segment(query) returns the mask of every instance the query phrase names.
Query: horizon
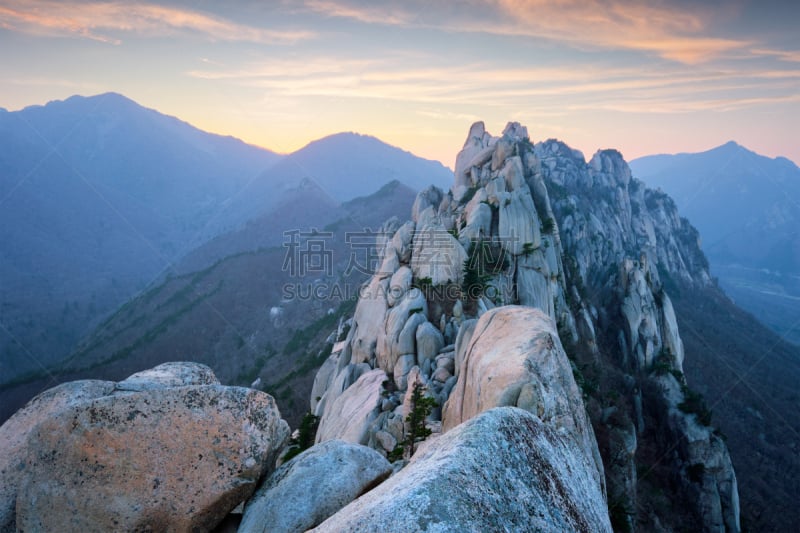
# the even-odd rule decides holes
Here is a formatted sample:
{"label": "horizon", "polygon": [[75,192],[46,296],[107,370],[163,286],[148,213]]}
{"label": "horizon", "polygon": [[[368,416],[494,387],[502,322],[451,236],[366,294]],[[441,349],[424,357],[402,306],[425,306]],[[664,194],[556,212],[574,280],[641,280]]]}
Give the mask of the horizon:
{"label": "horizon", "polygon": [[0,59],[7,80],[0,89],[0,106],[12,111],[73,96],[114,92],[211,133],[228,136],[286,155],[312,142],[343,131],[368,135],[452,169],[470,124],[481,119],[495,136],[512,120],[526,125],[533,142],[556,137],[590,157],[599,149],[617,148],[628,161],[648,155],[704,152],[732,141],[759,154],[800,162],[800,149],[794,133],[800,118],[800,39],[794,27],[800,6],[778,1],[705,2],[701,4],[669,0],[646,6],[624,0],[552,3],[528,0],[435,5],[413,2],[372,4],[353,0],[313,0],[267,5],[244,1],[228,3],[138,2],[131,4],[41,0],[21,2],[0,0],[0,42],[5,50],[22,50]]}
{"label": "horizon", "polygon": [[[32,104],[19,109],[8,109],[0,106],[0,110],[12,113],[23,111],[30,108],[42,108],[54,103],[62,103],[72,98],[80,98],[89,99],[113,94],[124,98],[145,109],[156,112],[163,116],[181,121],[189,126],[207,134],[230,138],[251,146],[274,153],[279,156],[284,157],[300,151],[317,142],[340,135],[351,135],[372,138],[390,147],[405,151],[416,157],[439,163],[451,171],[454,171],[453,165],[449,165],[440,160],[425,158],[404,147],[395,145],[374,135],[350,130],[344,130],[328,134],[322,137],[313,138],[292,152],[280,152],[267,146],[262,146],[251,143],[234,135],[222,134],[205,130],[178,116],[168,114],[156,109],[147,107],[121,93],[113,91],[103,93],[88,95],[75,94],[59,100],[53,100],[40,104]],[[798,166],[797,162],[788,157],[779,155],[772,157],[755,151],[733,139],[731,139],[718,145],[700,149],[693,152],[656,153],[646,154],[642,157],[702,154],[732,144],[755,155],[775,159],[783,158]],[[590,153],[582,152],[587,163],[595,152],[607,148],[600,148]],[[544,139],[532,139],[533,143],[549,140],[550,138]],[[488,131],[497,137],[501,134],[501,129],[496,132]],[[571,147],[567,140],[555,138]],[[624,160],[628,163],[638,158],[626,158]],[[614,146],[607,149],[616,149]]]}

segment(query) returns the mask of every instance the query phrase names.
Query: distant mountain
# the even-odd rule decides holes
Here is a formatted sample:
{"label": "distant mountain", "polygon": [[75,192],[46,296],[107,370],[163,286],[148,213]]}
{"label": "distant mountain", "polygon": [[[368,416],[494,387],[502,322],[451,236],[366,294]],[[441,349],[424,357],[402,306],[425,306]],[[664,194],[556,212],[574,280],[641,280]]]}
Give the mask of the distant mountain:
{"label": "distant mountain", "polygon": [[[58,383],[80,378],[117,379],[166,361],[193,360],[210,365],[223,383],[247,386],[260,376],[261,386],[279,399],[282,415],[294,425],[306,410],[314,371],[328,353],[319,358],[318,353],[342,314],[351,313],[354,302],[347,299],[355,294],[366,275],[357,268],[347,269],[354,255],[360,265],[374,250],[351,245],[344,236],[348,232],[378,231],[386,219],[409,212],[416,192],[398,182],[391,182],[372,195],[340,204],[308,181],[287,194],[275,208],[233,232],[219,236],[194,250],[174,268],[178,273],[133,298],[92,331],[64,361],[5,386],[0,383],[0,423],[35,394]],[[312,269],[308,272],[293,271],[286,265],[292,231],[311,233],[317,229],[326,251],[318,258],[327,258],[330,251],[331,272]],[[374,243],[374,235],[367,236],[368,243]]]}
{"label": "distant mountain", "polygon": [[252,218],[264,210],[264,199],[278,199],[282,193],[304,181],[312,182],[336,201],[341,202],[372,193],[393,181],[398,181],[416,191],[432,184],[448,189],[453,179],[453,173],[439,162],[422,159],[410,153],[389,145],[374,137],[352,133],[339,133],[315,141],[282,159],[279,163],[268,169],[248,186],[245,192],[234,199],[228,209],[232,216],[237,213],[241,223]]}
{"label": "distant mountain", "polygon": [[0,323],[0,383],[27,370],[37,369],[66,354],[95,321],[153,280],[190,246],[209,237],[208,225],[226,201],[280,156],[232,138],[205,133],[177,119],[143,107],[118,94],[110,93],[91,97],[75,97],[0,115]]}
{"label": "distant mountain", "polygon": [[[203,132],[177,119],[143,107],[119,94],[110,93],[91,97],[77,96],[16,112],[0,112],[0,370],[0,384],[23,373],[44,368],[70,352],[79,338],[93,329],[104,316],[150,284],[173,272],[180,257],[216,236],[250,226],[261,230],[260,242],[280,243],[283,234],[273,225],[258,223],[260,217],[299,218],[307,223],[326,213],[303,213],[301,204],[291,201],[300,186],[312,184],[327,213],[344,201],[373,192],[397,180],[415,189],[430,182],[450,184],[453,174],[437,162],[424,160],[371,137],[345,133],[321,139],[286,157],[233,139]],[[204,249],[205,257],[191,256],[209,265],[239,245],[233,240],[217,241],[218,249]],[[297,210],[299,205],[301,212],[276,214],[275,207]],[[250,244],[257,241],[245,232],[236,237]]]}
{"label": "distant mountain", "polygon": [[633,173],[652,187],[659,187],[673,197],[682,212],[700,231],[703,248],[710,261],[712,272],[718,277],[723,288],[743,307],[752,312],[766,324],[796,343],[800,343],[800,326],[796,323],[800,316],[800,169],[786,158],[771,159],[757,154],[733,142],[702,153],[647,156],[630,162]]}

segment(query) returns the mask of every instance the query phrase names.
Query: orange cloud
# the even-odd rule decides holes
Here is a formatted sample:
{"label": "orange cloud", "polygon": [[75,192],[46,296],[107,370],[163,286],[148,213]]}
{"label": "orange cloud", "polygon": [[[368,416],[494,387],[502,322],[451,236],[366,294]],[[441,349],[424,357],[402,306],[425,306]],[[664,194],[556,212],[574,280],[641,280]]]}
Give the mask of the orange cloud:
{"label": "orange cloud", "polygon": [[114,34],[121,32],[131,32],[148,35],[161,35],[184,31],[196,32],[211,40],[230,41],[246,41],[267,44],[289,44],[313,37],[313,33],[306,31],[269,30],[240,24],[202,12],[156,5],[149,3],[102,2],[95,3],[43,0],[28,0],[19,2],[0,2],[0,26],[6,29],[39,35],[76,36],[113,44],[120,44],[120,38]]}
{"label": "orange cloud", "polygon": [[714,37],[708,34],[714,13],[697,8],[693,11],[679,10],[656,4],[621,0],[490,0],[455,3],[404,2],[401,7],[345,0],[311,0],[305,4],[309,9],[328,16],[350,18],[361,22],[438,28],[452,32],[484,33],[545,39],[581,48],[592,47],[641,51],[686,64],[697,64],[752,44],[748,41],[732,38]]}

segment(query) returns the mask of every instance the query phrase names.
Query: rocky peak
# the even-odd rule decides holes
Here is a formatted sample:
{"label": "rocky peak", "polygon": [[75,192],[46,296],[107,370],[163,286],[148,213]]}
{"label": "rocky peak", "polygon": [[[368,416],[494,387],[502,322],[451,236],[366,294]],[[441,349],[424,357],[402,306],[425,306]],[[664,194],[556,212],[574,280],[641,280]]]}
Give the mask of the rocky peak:
{"label": "rocky peak", "polygon": [[440,407],[431,412],[430,425],[448,431],[491,407],[511,405],[528,411],[568,436],[593,466],[593,476],[608,493],[613,520],[617,526],[653,525],[672,518],[655,515],[636,516],[638,485],[635,460],[639,438],[649,439],[644,420],[656,421],[677,442],[691,433],[694,445],[669,456],[674,471],[699,473],[701,463],[710,475],[682,478],[681,483],[664,485],[692,502],[687,523],[707,529],[722,523],[730,530],[738,530],[737,483],[724,445],[712,431],[696,431],[696,414],[681,406],[693,399],[682,375],[683,347],[666,287],[675,279],[701,285],[710,283],[707,263],[699,248],[697,234],[665,194],[644,188],[617,150],[599,150],[587,164],[582,153],[555,139],[533,144],[524,125],[509,123],[498,138],[488,133],[483,122],[474,123],[456,160],[454,182],[448,192],[431,186],[419,193],[409,222],[388,224],[389,236],[380,243],[382,267],[364,287],[346,341],[336,348],[317,375],[311,405],[322,420],[318,441],[357,435],[357,441],[388,455],[404,438],[412,384],[419,382]]}

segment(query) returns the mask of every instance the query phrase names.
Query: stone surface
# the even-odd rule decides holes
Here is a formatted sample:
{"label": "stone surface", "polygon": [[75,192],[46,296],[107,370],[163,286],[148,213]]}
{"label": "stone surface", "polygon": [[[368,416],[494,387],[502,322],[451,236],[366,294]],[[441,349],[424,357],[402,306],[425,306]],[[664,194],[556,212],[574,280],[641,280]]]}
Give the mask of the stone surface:
{"label": "stone surface", "polygon": [[383,382],[387,380],[385,372],[379,369],[374,369],[364,374],[354,383],[342,392],[331,405],[330,410],[326,410],[326,414],[321,419],[316,437],[316,443],[337,439],[357,444],[366,444],[368,440],[367,430],[379,413],[383,388]]}
{"label": "stone surface", "polygon": [[454,371],[454,375],[458,376],[464,360],[466,353],[477,323],[477,319],[471,319],[463,322],[456,337],[455,346]]}
{"label": "stone surface", "polygon": [[[418,289],[410,289],[395,306],[390,309],[382,325],[375,329],[376,340],[372,343],[377,346],[376,361],[377,366],[389,373],[393,372],[398,356],[416,352],[414,335],[417,326],[426,320],[428,308],[424,294]],[[403,332],[409,320],[412,324]]]}
{"label": "stone surface", "polygon": [[411,243],[415,226],[414,221],[406,221],[395,233],[392,239],[393,246],[397,253],[399,259],[402,263],[406,263],[409,261],[411,253]]}
{"label": "stone surface", "polygon": [[555,317],[555,311],[553,303],[553,295],[548,277],[541,267],[530,265],[535,262],[536,256],[541,254],[537,249],[530,258],[520,257],[517,263],[516,274],[517,288],[519,300],[521,305],[536,307],[542,310],[551,317]]}
{"label": "stone surface", "polygon": [[417,346],[417,340],[416,333],[418,329],[428,323],[424,313],[422,312],[413,312],[408,318],[397,338],[397,343],[390,347],[392,357],[396,354],[414,354],[418,351]]}
{"label": "stone surface", "polygon": [[108,381],[86,380],[66,383],[48,390],[36,396],[0,427],[0,495],[0,532],[12,531],[16,529],[15,511],[17,494],[20,484],[29,474],[27,460],[27,442],[31,433],[38,424],[46,421],[60,412],[82,404],[93,399],[111,394],[115,388],[115,383]]}
{"label": "stone surface", "polygon": [[302,532],[317,525],[391,474],[392,466],[382,455],[367,447],[336,440],[330,440],[312,447],[279,468],[266,479],[246,505],[239,531],[250,533],[287,533]]}
{"label": "stone surface", "polygon": [[317,405],[315,413],[319,416],[325,417],[332,413],[333,405],[345,390],[353,384],[365,373],[372,369],[368,363],[346,364],[339,372],[332,377],[330,384],[326,389]]}
{"label": "stone surface", "polygon": [[310,411],[318,416],[317,408],[336,375],[337,366],[340,354],[332,353],[326,359],[315,375],[310,396]]}
{"label": "stone surface", "polygon": [[356,363],[363,362],[368,362],[374,357],[379,335],[384,326],[386,315],[388,310],[387,295],[389,279],[380,279],[378,276],[372,278],[365,289],[361,291],[360,297],[356,308],[353,320],[351,347],[352,347],[352,362]]}
{"label": "stone surface", "polygon": [[430,361],[434,359],[444,345],[444,339],[440,331],[429,322],[425,322],[416,329],[416,335],[417,361],[421,366],[425,360]]}
{"label": "stone surface", "polygon": [[407,380],[409,372],[415,365],[415,356],[412,354],[408,354],[399,357],[395,366],[393,375],[395,383],[398,389],[402,391],[407,389]]}
{"label": "stone surface", "polygon": [[381,446],[384,451],[388,453],[394,450],[398,442],[395,436],[387,431],[382,430],[375,433],[375,438]]}
{"label": "stone surface", "polygon": [[[473,164],[477,164],[476,157],[485,150],[486,146],[485,137],[486,133],[483,121],[474,123],[471,127],[462,149],[457,156],[455,166],[455,172],[454,189],[458,187],[466,187],[471,185],[468,172]],[[486,158],[491,156],[492,150],[489,150],[483,157],[485,163]]]}
{"label": "stone surface", "polygon": [[341,510],[312,531],[319,533],[349,531],[374,532],[398,531],[409,532],[564,531],[611,532],[604,496],[591,472],[593,467],[572,441],[528,412],[509,407],[490,410],[421,447],[406,467],[388,480]]}
{"label": "stone surface", "polygon": [[402,298],[411,286],[412,280],[412,273],[410,268],[406,266],[402,266],[393,274],[390,280],[388,298],[387,296],[388,305],[393,306],[402,299]]}
{"label": "stone surface", "polygon": [[447,368],[442,367],[437,369],[432,373],[431,379],[444,383],[449,379],[452,375]]}
{"label": "stone surface", "polygon": [[445,432],[489,409],[501,406],[517,406],[533,413],[545,423],[564,430],[573,437],[588,459],[595,462],[595,472],[600,472],[597,482],[602,487],[602,466],[593,431],[587,416],[580,391],[575,383],[570,364],[562,347],[554,323],[539,310],[520,306],[506,306],[488,311],[478,320],[462,363],[457,383],[445,406],[442,419]]}
{"label": "stone surface", "polygon": [[219,384],[218,380],[209,366],[198,363],[190,362],[167,362],[150,369],[135,373],[117,384],[116,389],[123,391],[138,391],[159,388],[175,387],[189,385],[204,385]]}
{"label": "stone surface", "polygon": [[[435,212],[442,200],[444,195],[441,190],[434,186],[430,186],[419,192],[412,207],[412,218],[413,222],[418,224],[425,218],[423,213],[427,211],[431,212]],[[416,230],[420,230],[418,226]]]}
{"label": "stone surface", "polygon": [[26,531],[64,531],[159,530],[186,531],[211,529],[254,490],[258,480],[274,463],[276,455],[288,437],[288,426],[281,418],[273,399],[266,394],[249,389],[216,385],[201,385],[149,390],[105,396],[62,410],[36,426],[28,440],[27,473],[19,489],[16,508],[18,529]]}
{"label": "stone surface", "polygon": [[432,286],[438,286],[451,282],[461,283],[463,264],[467,257],[467,253],[461,243],[440,224],[433,222],[431,223],[418,225],[418,229],[414,236],[412,254],[410,265],[416,279],[430,278]]}
{"label": "stone surface", "polygon": [[526,247],[536,249],[541,245],[540,222],[530,194],[514,191],[500,196],[499,227],[498,233],[506,250],[511,254],[520,255]]}

